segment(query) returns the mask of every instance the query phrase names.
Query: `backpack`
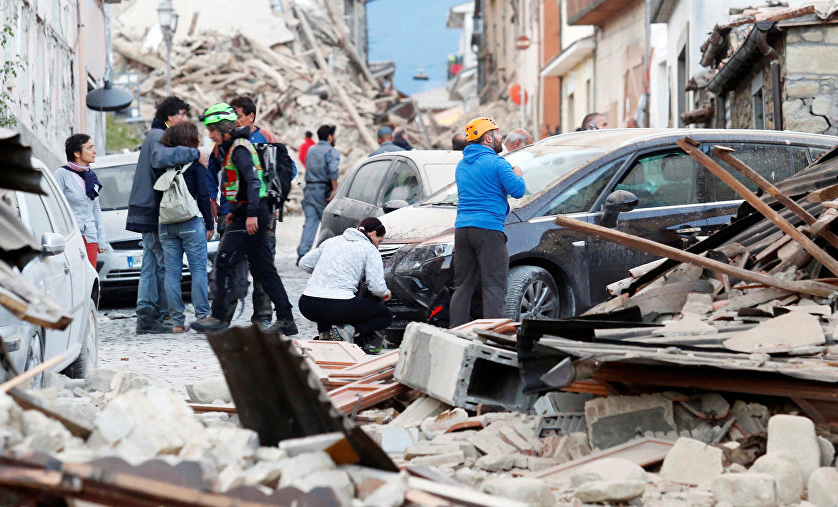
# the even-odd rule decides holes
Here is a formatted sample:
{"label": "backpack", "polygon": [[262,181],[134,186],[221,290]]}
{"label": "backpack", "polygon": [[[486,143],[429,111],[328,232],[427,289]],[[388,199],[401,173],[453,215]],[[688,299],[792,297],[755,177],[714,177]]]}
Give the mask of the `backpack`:
{"label": "backpack", "polygon": [[154,190],[162,191],[163,195],[159,206],[159,222],[165,224],[171,224],[183,222],[199,215],[197,203],[190,193],[182,173],[185,169],[181,166],[176,168],[167,168],[165,173],[158,178],[154,185]]}
{"label": "backpack", "polygon": [[293,163],[284,144],[280,143],[252,143],[255,149],[262,165],[265,183],[267,187],[269,205],[278,211],[279,221],[282,221],[284,204],[291,190],[293,177]]}

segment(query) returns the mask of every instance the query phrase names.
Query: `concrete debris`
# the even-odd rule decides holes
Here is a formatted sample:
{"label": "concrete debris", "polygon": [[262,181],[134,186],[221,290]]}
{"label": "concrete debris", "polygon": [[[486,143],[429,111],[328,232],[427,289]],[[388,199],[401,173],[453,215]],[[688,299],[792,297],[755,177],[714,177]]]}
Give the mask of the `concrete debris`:
{"label": "concrete debris", "polygon": [[786,459],[781,455],[777,454],[769,454],[758,458],[750,470],[751,473],[758,473],[770,475],[775,479],[776,491],[776,498],[779,504],[789,504],[797,502],[802,498],[805,484],[803,478],[800,468],[796,462],[792,460]]}
{"label": "concrete debris", "polygon": [[697,486],[707,484],[724,471],[722,463],[723,453],[721,449],[710,446],[702,442],[688,438],[679,438],[664,460],[660,473],[663,478],[678,483]]}
{"label": "concrete debris", "polygon": [[644,481],[632,480],[597,480],[584,483],[577,488],[576,496],[580,501],[588,503],[599,503],[626,502],[643,495],[646,489],[646,484]]}
{"label": "concrete debris", "polygon": [[821,457],[820,466],[825,467],[832,466],[835,461],[835,455],[836,453],[834,445],[828,440],[818,435],[818,442],[820,446],[821,453]]}
{"label": "concrete debris", "polygon": [[821,467],[813,471],[808,481],[808,500],[817,506],[822,507],[838,505],[838,469],[831,467]]}
{"label": "concrete debris", "polygon": [[804,480],[808,480],[813,471],[819,467],[821,462],[821,455],[820,444],[816,435],[814,423],[809,419],[804,417],[782,414],[774,415],[769,421],[768,427],[767,454],[777,454],[785,456],[795,461],[799,466]]}
{"label": "concrete debris", "polygon": [[774,507],[777,503],[775,480],[771,475],[759,473],[745,473],[743,474],[726,474],[718,476],[712,483],[712,491],[717,502],[726,502],[735,507]]}
{"label": "concrete debris", "polygon": [[190,402],[195,403],[209,404],[232,403],[232,398],[224,376],[191,384],[185,386]]}
{"label": "concrete debris", "polygon": [[551,507],[556,505],[556,499],[548,485],[541,480],[528,478],[497,478],[484,481],[481,489],[485,492],[494,495],[526,503],[535,507]]}

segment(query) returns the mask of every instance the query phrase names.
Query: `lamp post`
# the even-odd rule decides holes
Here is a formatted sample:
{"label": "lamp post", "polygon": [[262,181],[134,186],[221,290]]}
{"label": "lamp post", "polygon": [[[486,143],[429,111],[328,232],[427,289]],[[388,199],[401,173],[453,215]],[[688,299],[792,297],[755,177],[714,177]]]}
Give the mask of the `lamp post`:
{"label": "lamp post", "polygon": [[171,70],[171,52],[173,37],[177,27],[179,14],[174,9],[172,3],[168,0],[162,0],[157,8],[159,22],[167,48],[166,65],[166,92],[169,97],[172,93]]}

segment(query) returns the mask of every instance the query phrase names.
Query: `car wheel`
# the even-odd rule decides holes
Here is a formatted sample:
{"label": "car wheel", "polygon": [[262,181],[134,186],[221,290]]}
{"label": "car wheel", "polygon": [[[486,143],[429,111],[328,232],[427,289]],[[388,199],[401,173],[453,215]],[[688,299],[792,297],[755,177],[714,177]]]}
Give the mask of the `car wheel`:
{"label": "car wheel", "polygon": [[559,316],[561,306],[558,288],[554,279],[545,269],[535,266],[516,266],[510,269],[508,277],[508,285],[505,309],[505,315],[514,321],[520,321],[524,319],[553,319]]}
{"label": "car wheel", "polygon": [[85,326],[85,333],[82,340],[81,349],[79,355],[74,362],[69,365],[62,373],[67,376],[74,379],[83,379],[88,372],[96,368],[98,363],[98,351],[99,343],[97,311],[95,305],[91,302],[87,315]]}
{"label": "car wheel", "polygon": [[[27,371],[43,363],[44,361],[45,341],[43,328],[39,328],[32,333],[29,339],[28,349],[23,371]],[[29,380],[29,386],[34,389],[39,389],[44,387],[44,373],[42,372]]]}

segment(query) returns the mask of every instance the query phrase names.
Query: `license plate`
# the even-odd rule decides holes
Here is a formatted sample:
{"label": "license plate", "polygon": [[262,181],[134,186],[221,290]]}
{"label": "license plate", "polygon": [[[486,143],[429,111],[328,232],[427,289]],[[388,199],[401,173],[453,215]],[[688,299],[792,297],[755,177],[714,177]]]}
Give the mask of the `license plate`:
{"label": "license plate", "polygon": [[140,268],[142,264],[142,257],[138,257],[130,256],[127,259],[128,267],[131,268]]}

